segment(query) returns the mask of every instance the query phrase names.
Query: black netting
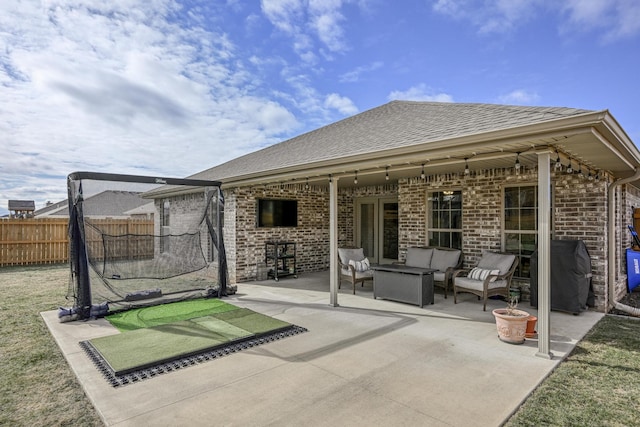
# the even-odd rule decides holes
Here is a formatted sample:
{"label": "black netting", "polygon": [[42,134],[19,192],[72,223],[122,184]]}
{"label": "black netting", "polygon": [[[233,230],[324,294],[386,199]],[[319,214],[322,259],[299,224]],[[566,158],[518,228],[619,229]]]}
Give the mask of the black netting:
{"label": "black netting", "polygon": [[69,227],[71,272],[70,291],[80,318],[91,317],[92,308],[100,307],[100,314],[107,305],[111,311],[156,304],[189,298],[227,295],[227,280],[226,259],[222,237],[223,197],[217,182],[83,173],[69,175]]}

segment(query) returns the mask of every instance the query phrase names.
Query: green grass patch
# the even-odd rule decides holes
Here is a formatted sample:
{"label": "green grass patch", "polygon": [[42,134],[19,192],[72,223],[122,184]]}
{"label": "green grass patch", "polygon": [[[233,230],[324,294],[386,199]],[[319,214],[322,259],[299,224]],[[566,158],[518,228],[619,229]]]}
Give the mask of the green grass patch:
{"label": "green grass patch", "polygon": [[640,401],[637,396],[640,391],[640,320],[621,317],[606,316],[593,328],[568,357],[532,394],[508,422],[506,426],[539,426],[543,425],[572,426],[596,425],[601,426],[624,426],[639,425]]}
{"label": "green grass patch", "polygon": [[[124,333],[92,339],[90,343],[100,354],[116,375],[122,375],[139,369],[143,369],[182,357],[197,354],[224,346],[231,343],[260,336],[265,333],[281,330],[293,326],[289,323],[243,308],[239,308],[230,304],[214,300],[195,300],[144,308],[135,315],[126,316],[132,323],[123,323],[122,315],[117,319],[128,328]],[[155,326],[144,328],[138,326],[145,323],[144,319]],[[196,313],[190,313],[190,308],[200,308]],[[145,314],[148,310],[153,314],[148,316]],[[162,322],[171,319],[172,323]]]}
{"label": "green grass patch", "polygon": [[235,306],[218,299],[195,299],[149,307],[145,307],[113,314],[106,317],[107,320],[121,332],[130,331],[141,328],[147,328],[209,315],[239,309]]}

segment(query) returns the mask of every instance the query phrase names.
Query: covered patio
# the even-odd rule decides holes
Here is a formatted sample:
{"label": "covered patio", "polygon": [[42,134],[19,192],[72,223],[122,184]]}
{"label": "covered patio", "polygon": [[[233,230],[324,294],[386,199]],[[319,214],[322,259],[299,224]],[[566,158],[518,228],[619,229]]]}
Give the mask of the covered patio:
{"label": "covered patio", "polygon": [[[503,301],[491,300],[485,313],[474,295],[461,295],[457,305],[437,291],[434,304],[425,308],[373,298],[371,284],[357,288],[355,296],[348,285],[339,290],[340,305],[334,308],[327,303],[331,275],[327,271],[303,274],[299,277],[238,284],[238,293],[225,299],[230,302],[307,328],[308,332],[114,389],[102,376],[77,343],[82,340],[117,333],[104,319],[86,322],[58,323],[55,311],[42,313],[43,318],[93,404],[107,425],[255,425],[431,425],[436,426],[501,425],[601,317],[602,313],[587,311],[578,316],[551,311],[550,350],[556,356],[551,360],[532,356],[538,352],[538,341],[529,338],[523,345],[509,345],[498,340],[491,309],[505,306]],[[521,307],[534,314],[538,313],[525,302]]]}
{"label": "covered patio", "polygon": [[[624,250],[629,243],[626,227],[630,222],[630,207],[640,203],[637,181],[640,177],[640,152],[608,110],[593,111],[570,108],[395,101],[195,174],[193,178],[220,179],[233,210],[225,213],[225,221],[234,224],[234,231],[224,238],[233,244],[235,258],[229,260],[234,281],[241,282],[257,277],[251,267],[265,258],[260,245],[272,238],[302,242],[300,251],[309,254],[301,271],[308,272],[329,268],[329,305],[340,307],[338,288],[339,273],[337,251],[340,246],[363,246],[357,235],[357,203],[367,198],[397,197],[397,250],[385,260],[401,259],[407,247],[432,245],[433,228],[429,223],[429,195],[439,192],[458,192],[461,196],[460,225],[456,227],[467,268],[477,262],[485,251],[511,251],[523,259],[538,251],[537,279],[539,334],[537,357],[552,359],[550,284],[550,240],[585,240],[592,258],[596,311],[608,312],[626,289]],[[298,213],[299,221],[296,227],[259,228],[255,222],[256,202],[262,198],[294,199],[308,210]],[[518,205],[527,227],[507,227],[506,188],[527,187],[533,194],[531,204]],[[535,236],[525,245],[507,234]],[[530,277],[526,273],[519,277],[528,283]]]}

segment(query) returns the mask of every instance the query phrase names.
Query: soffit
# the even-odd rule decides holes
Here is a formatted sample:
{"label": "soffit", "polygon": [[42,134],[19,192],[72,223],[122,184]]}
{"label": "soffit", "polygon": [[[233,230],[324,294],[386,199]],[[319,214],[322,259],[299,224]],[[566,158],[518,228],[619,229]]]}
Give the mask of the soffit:
{"label": "soffit", "polygon": [[426,175],[454,173],[464,170],[465,157],[471,169],[513,168],[517,152],[522,165],[535,166],[537,162],[536,150],[545,149],[560,150],[565,165],[571,159],[591,169],[607,171],[616,176],[629,175],[640,162],[640,153],[607,111],[590,111],[565,108],[500,106],[481,104],[457,104],[393,102],[371,110],[196,174],[192,178],[222,180],[224,187],[308,180],[315,184],[327,183],[329,174],[346,178],[359,173],[359,186],[368,183],[386,183],[385,176],[388,168],[391,182],[395,177],[419,176],[424,162]]}

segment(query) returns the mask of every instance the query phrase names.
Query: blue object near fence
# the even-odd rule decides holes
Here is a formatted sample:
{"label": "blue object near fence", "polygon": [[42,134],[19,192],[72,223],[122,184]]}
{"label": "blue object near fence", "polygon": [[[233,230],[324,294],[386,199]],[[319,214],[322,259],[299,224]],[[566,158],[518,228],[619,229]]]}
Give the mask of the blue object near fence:
{"label": "blue object near fence", "polygon": [[640,252],[635,251],[631,249],[627,249],[626,253],[627,259],[627,277],[628,289],[631,293],[636,287],[640,286]]}

